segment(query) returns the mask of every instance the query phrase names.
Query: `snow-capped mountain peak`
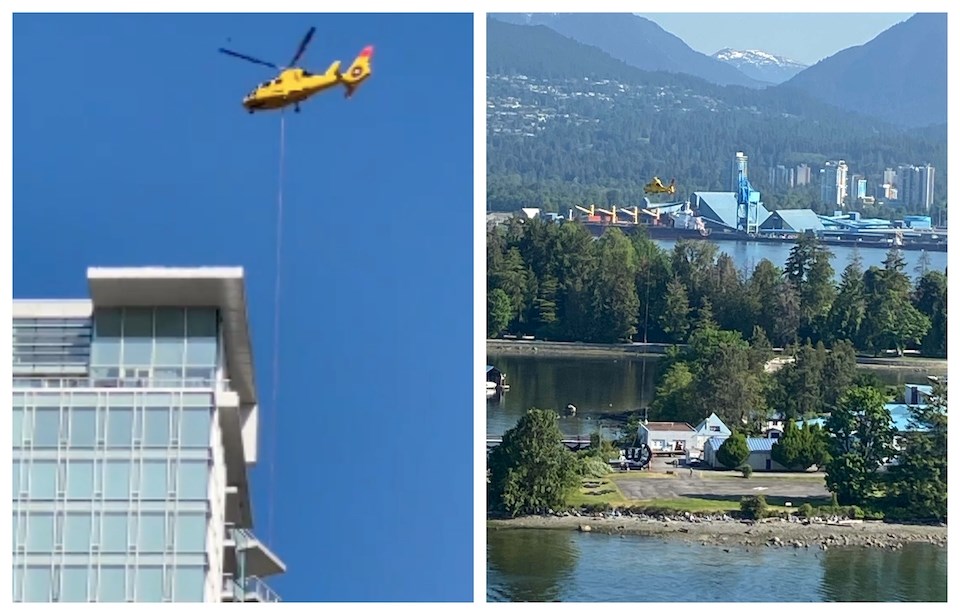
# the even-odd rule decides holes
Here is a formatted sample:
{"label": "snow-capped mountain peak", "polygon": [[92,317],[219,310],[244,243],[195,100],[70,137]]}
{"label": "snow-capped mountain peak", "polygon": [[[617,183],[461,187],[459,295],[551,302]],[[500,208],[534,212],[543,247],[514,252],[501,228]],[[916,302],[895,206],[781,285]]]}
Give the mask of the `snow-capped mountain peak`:
{"label": "snow-capped mountain peak", "polygon": [[737,50],[729,48],[725,48],[715,53],[713,57],[720,60],[733,63],[736,62],[745,62],[754,64],[759,66],[766,65],[773,65],[785,67],[791,67],[806,68],[806,65],[796,61],[769,53],[761,50],[750,49],[746,50]]}
{"label": "snow-capped mountain peak", "polygon": [[799,62],[760,50],[753,49],[743,50],[738,50],[730,48],[725,48],[713,54],[714,58],[734,66],[747,75],[753,78],[772,83],[780,83],[787,80],[808,66]]}

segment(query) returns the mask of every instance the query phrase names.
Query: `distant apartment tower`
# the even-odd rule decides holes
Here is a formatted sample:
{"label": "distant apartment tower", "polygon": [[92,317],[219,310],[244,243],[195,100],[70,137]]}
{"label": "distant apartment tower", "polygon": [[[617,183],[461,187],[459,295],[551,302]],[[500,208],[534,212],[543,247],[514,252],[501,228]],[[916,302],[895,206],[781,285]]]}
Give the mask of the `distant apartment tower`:
{"label": "distant apartment tower", "polygon": [[731,192],[739,192],[739,179],[741,172],[746,179],[748,176],[748,158],[746,154],[742,152],[737,152],[733,160],[731,178]]}
{"label": "distant apartment tower", "polygon": [[851,205],[863,199],[867,196],[867,181],[864,176],[857,174],[850,175],[850,185],[848,194]]}
{"label": "distant apartment tower", "polygon": [[285,566],[252,532],[251,488],[247,469],[257,461],[258,410],[243,272],[240,268],[92,268],[87,273],[90,299],[13,301],[13,443],[12,518],[13,601],[18,602],[262,602],[279,600],[261,579],[285,571]]}
{"label": "distant apartment tower", "polygon": [[769,170],[769,182],[771,187],[783,187],[790,188],[794,187],[794,168],[787,168],[783,165],[778,165]]}
{"label": "distant apartment tower", "polygon": [[929,164],[924,164],[920,169],[920,201],[918,204],[925,210],[930,210],[934,201],[934,190],[935,168]]}
{"label": "distant apartment tower", "polygon": [[843,160],[826,162],[820,172],[821,178],[821,200],[823,203],[839,207],[843,206],[846,198],[847,186],[847,166]]}
{"label": "distant apartment tower", "polygon": [[796,167],[795,178],[795,186],[807,185],[811,183],[812,176],[810,167],[805,164],[801,164]]}
{"label": "distant apartment tower", "polygon": [[881,184],[897,184],[897,175],[896,171],[888,167],[883,172],[883,176]]}
{"label": "distant apartment tower", "polygon": [[917,207],[928,211],[934,202],[934,190],[935,168],[928,164],[919,167],[911,165],[898,166],[897,175],[899,181],[897,185],[899,201],[907,207]]}

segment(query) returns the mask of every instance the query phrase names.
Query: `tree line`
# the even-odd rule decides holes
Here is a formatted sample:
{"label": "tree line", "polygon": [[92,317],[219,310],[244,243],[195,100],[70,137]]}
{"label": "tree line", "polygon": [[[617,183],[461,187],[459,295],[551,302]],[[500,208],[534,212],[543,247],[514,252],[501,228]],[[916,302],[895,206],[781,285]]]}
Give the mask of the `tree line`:
{"label": "tree line", "polygon": [[[889,398],[881,391],[872,386],[853,386],[844,391],[832,408],[823,428],[808,424],[798,427],[793,420],[787,421],[785,433],[771,449],[771,458],[790,470],[805,470],[815,467],[823,469],[826,484],[837,504],[857,506],[862,514],[900,520],[928,520],[945,521],[947,517],[946,437],[947,433],[946,384],[937,381],[928,404],[911,407],[907,430],[898,433],[886,404]],[[749,453],[743,433],[734,430],[717,451],[717,460],[728,468],[737,468],[747,460]]]}
{"label": "tree line", "polygon": [[741,339],[783,348],[807,341],[833,349],[845,341],[856,351],[878,354],[888,350],[916,349],[928,357],[946,357],[946,273],[921,262],[916,284],[911,284],[901,251],[891,248],[881,267],[863,268],[859,257],[852,259],[835,284],[831,253],[812,235],[799,236],[782,270],[765,258],[751,271],[736,268],[731,257],[709,241],[679,240],[671,251],[660,248],[641,230],[629,236],[611,227],[596,241],[581,224],[513,219],[487,232],[487,323],[490,338],[506,333],[534,335],[541,339],[603,343],[638,341],[681,344],[689,342],[698,322],[713,322],[720,331],[736,332]]}
{"label": "tree line", "polygon": [[[802,470],[815,466],[824,467],[826,485],[834,496],[834,505],[855,506],[853,515],[896,520],[947,521],[946,444],[947,427],[945,383],[936,382],[928,405],[912,407],[909,429],[899,434],[893,425],[884,394],[873,386],[853,386],[841,393],[824,427],[798,427],[790,420],[784,435],[773,448],[771,457],[788,468]],[[556,412],[532,408],[503,437],[502,443],[488,457],[487,500],[489,512],[513,517],[567,508],[570,495],[580,487],[583,479],[603,477],[611,471],[608,462],[617,451],[596,435],[589,449],[574,454],[563,445]],[[735,429],[718,451],[717,458],[726,467],[735,468],[746,462],[749,452],[742,430]],[[746,497],[741,507],[748,514],[750,507]],[[750,517],[762,516],[763,509],[750,513]]]}

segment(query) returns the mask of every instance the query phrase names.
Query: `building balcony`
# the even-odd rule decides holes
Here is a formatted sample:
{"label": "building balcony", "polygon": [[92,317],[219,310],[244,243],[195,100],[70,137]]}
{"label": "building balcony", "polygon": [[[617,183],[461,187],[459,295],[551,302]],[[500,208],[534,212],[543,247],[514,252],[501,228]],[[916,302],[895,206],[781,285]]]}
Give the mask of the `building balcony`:
{"label": "building balcony", "polygon": [[227,573],[240,570],[238,558],[242,555],[245,568],[241,571],[250,577],[262,578],[286,572],[286,565],[261,541],[250,531],[245,529],[229,528],[225,544],[226,566]]}
{"label": "building balcony", "polygon": [[13,379],[13,389],[20,389],[175,389],[215,389],[221,391],[230,390],[230,382],[226,379],[196,378],[99,377],[83,376],[50,377],[44,376],[21,376],[15,375]]}
{"label": "building balcony", "polygon": [[223,581],[221,598],[222,602],[247,602],[276,603],[280,602],[280,597],[268,584],[258,577],[252,576],[239,581],[230,576],[224,576]]}

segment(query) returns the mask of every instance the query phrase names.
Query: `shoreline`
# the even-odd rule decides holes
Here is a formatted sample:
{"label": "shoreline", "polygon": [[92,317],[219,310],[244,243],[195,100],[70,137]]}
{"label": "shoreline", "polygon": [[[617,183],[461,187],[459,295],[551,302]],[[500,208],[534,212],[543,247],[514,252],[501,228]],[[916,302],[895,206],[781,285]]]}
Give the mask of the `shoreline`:
{"label": "shoreline", "polygon": [[924,543],[947,548],[947,527],[943,525],[918,525],[848,520],[839,522],[788,520],[772,518],[754,522],[743,521],[724,515],[704,517],[688,516],[684,521],[662,516],[626,515],[620,516],[566,514],[562,516],[530,516],[511,519],[487,519],[487,531],[506,529],[531,529],[586,532],[614,535],[627,535],[678,539],[690,543],[717,546],[733,546],[745,548],[798,548],[824,550],[841,547],[879,548],[895,550],[902,548],[905,543]]}
{"label": "shoreline", "polygon": [[[582,357],[601,358],[636,357],[661,357],[671,345],[655,343],[607,344],[576,342],[559,342],[536,340],[487,340],[486,342],[486,350],[488,354],[529,357],[544,356],[555,358],[578,358]],[[875,357],[857,356],[857,367],[862,368],[921,373],[939,376],[947,375],[947,359],[923,357]]]}

